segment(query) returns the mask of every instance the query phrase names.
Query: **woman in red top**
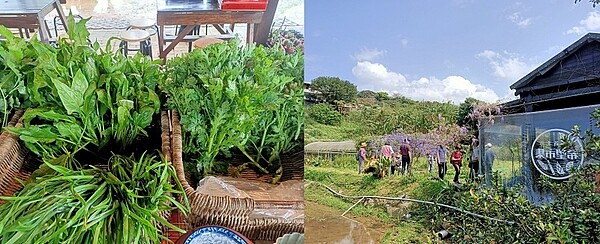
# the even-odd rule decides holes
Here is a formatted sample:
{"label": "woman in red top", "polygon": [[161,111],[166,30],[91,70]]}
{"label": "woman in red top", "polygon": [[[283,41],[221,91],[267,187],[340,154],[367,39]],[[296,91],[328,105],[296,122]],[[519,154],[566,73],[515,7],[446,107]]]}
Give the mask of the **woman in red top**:
{"label": "woman in red top", "polygon": [[460,150],[460,145],[455,146],[455,150],[451,155],[450,163],[452,164],[456,172],[454,178],[454,183],[458,184],[459,182],[460,168],[462,165],[462,154]]}

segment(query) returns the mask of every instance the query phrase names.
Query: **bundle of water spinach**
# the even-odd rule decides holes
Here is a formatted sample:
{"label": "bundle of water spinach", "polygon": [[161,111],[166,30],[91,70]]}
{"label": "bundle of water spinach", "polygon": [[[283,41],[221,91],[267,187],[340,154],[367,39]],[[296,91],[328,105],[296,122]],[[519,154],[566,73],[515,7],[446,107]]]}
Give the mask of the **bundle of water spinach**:
{"label": "bundle of water spinach", "polygon": [[[168,222],[163,216],[164,212],[176,209],[188,212],[187,199],[178,180],[174,187],[169,181],[177,178],[174,169],[170,163],[148,154],[144,154],[139,159],[115,155],[110,158],[108,170],[94,168],[76,171],[58,165],[46,164],[57,174],[49,174],[39,178],[35,183],[27,184],[24,189],[12,197],[0,197],[0,199],[9,201],[0,206],[0,243],[119,243],[157,243],[167,239],[162,233],[162,226],[182,231]],[[179,203],[176,198],[183,198],[184,204]]]}

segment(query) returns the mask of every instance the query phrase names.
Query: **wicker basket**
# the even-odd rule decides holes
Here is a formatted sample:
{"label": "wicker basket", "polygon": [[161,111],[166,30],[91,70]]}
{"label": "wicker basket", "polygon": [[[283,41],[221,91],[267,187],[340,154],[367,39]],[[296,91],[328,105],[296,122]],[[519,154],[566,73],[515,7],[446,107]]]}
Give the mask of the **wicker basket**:
{"label": "wicker basket", "polygon": [[[177,175],[181,182],[190,203],[191,212],[184,218],[185,222],[184,226],[190,227],[206,225],[219,225],[236,230],[253,240],[262,240],[273,241],[287,233],[298,232],[304,232],[304,205],[302,201],[255,200],[251,198],[236,198],[213,196],[196,191],[190,185],[185,176],[182,157],[182,148],[181,127],[178,113],[174,110],[170,116],[166,112],[162,114],[162,129],[171,131],[171,142],[170,147],[171,159],[177,171]],[[284,175],[283,179],[303,179],[303,153],[299,152],[286,161],[282,161]],[[283,210],[296,211],[300,217],[290,219],[282,217],[265,216],[256,213],[266,210]],[[245,170],[240,176],[245,179],[264,182],[270,182],[270,177],[260,176]],[[163,152],[169,152],[163,142]]]}
{"label": "wicker basket", "polygon": [[172,161],[190,204],[190,213],[186,216],[186,220],[191,226],[213,225],[217,225],[235,229],[241,226],[247,225],[250,214],[254,208],[254,201],[249,197],[234,198],[225,196],[217,196],[201,193],[192,188],[186,179],[184,169],[182,155],[182,146],[181,127],[179,123],[179,118],[178,114],[175,110],[172,114],[170,128],[172,128],[171,139],[171,143]]}
{"label": "wicker basket", "polygon": [[[7,131],[3,131],[0,135],[0,170],[0,196],[11,196],[22,189],[23,185],[18,180],[26,181],[38,165],[32,164],[27,149],[20,144],[18,136],[12,134]],[[13,116],[8,126],[23,127],[22,123],[20,119],[23,114],[23,110],[18,110]],[[0,204],[4,204],[4,201],[0,200]]]}
{"label": "wicker basket", "polygon": [[[304,210],[295,210],[287,209],[289,210],[275,209],[255,209],[255,211],[251,216],[250,221],[250,225],[246,227],[244,232],[251,240],[261,240],[274,241],[278,238],[286,234],[295,232],[302,233],[304,232]],[[262,214],[262,212],[272,212],[277,211],[281,213],[274,213],[277,217],[270,216]],[[286,212],[283,214],[280,212]],[[286,217],[280,217],[282,216],[288,216]]]}

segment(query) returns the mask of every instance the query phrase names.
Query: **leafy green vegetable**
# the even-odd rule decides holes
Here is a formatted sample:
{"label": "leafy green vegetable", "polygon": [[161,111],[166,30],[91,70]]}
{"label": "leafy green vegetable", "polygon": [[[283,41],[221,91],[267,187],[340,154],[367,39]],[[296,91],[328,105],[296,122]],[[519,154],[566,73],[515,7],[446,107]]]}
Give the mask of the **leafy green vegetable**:
{"label": "leafy green vegetable", "polygon": [[[183,231],[170,223],[162,216],[161,212],[178,209],[184,212],[189,211],[189,206],[181,185],[177,179],[173,166],[169,163],[147,154],[143,154],[138,161],[134,158],[114,155],[109,162],[109,167],[107,171],[97,168],[76,171],[56,165],[45,164],[57,173],[44,176],[33,183],[26,185],[24,189],[12,197],[0,197],[0,200],[9,201],[0,206],[0,215],[5,217],[0,220],[0,243],[157,243],[166,238],[158,225],[163,225],[183,233]],[[183,204],[176,200],[178,195],[183,198]],[[171,183],[174,179],[175,187]]]}
{"label": "leafy green vegetable", "polygon": [[[89,33],[85,27],[88,18],[76,23],[70,15],[68,19],[69,31],[69,39],[59,39],[58,49],[35,40],[21,44],[22,39],[17,38],[9,39],[21,51],[11,56],[7,65],[17,71],[16,76],[27,82],[17,88],[30,94],[28,105],[37,108],[28,110],[23,115],[26,121],[24,128],[7,128],[10,132],[18,134],[25,143],[26,147],[45,161],[50,161],[64,155],[73,155],[82,150],[95,151],[101,154],[102,149],[115,142],[123,149],[147,134],[146,130],[152,122],[152,118],[160,111],[160,101],[156,91],[158,81],[163,78],[160,68],[160,60],[152,61],[140,54],[132,58],[126,57],[120,53],[113,53],[98,49],[97,43],[92,44],[88,41]],[[20,56],[21,52],[28,55],[27,64],[19,66],[14,64],[13,60]]]}
{"label": "leafy green vegetable", "polygon": [[0,34],[7,39],[0,41],[0,117],[2,117],[2,127],[6,126],[10,119],[9,117],[11,113],[18,109],[22,109],[29,106],[29,97],[25,87],[25,75],[21,71],[31,64],[27,61],[31,58],[26,49],[27,43],[21,38],[16,38],[8,29],[3,26],[0,26]]}
{"label": "leafy green vegetable", "polygon": [[240,47],[238,40],[225,43],[215,44],[169,61],[167,65],[167,80],[162,86],[169,96],[168,106],[180,112],[184,144],[183,150],[187,161],[195,162],[198,171],[209,175],[221,166],[216,161],[218,155],[229,156],[234,149],[247,156],[250,165],[263,173],[281,172],[279,160],[280,155],[299,145],[298,141],[303,127],[303,108],[301,83],[303,79],[303,57],[299,54],[289,56],[278,50],[252,46]]}
{"label": "leafy green vegetable", "polygon": [[178,109],[181,116],[184,144],[184,152],[190,160],[196,162],[198,171],[207,174],[213,171],[215,158],[220,151],[227,151],[234,147],[244,145],[247,140],[254,121],[255,113],[250,101],[252,96],[255,96],[256,89],[250,85],[251,77],[243,73],[245,64],[250,52],[243,48],[238,48],[236,41],[213,48],[207,48],[202,51],[195,51],[187,55],[173,59],[168,64],[168,70],[170,81],[163,84],[164,88],[170,96],[169,107]]}

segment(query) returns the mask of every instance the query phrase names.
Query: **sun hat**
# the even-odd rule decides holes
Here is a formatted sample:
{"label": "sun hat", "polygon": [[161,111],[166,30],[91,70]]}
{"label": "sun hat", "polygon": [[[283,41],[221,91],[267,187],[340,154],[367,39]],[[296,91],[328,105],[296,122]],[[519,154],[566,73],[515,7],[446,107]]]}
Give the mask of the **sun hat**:
{"label": "sun hat", "polygon": [[363,142],[363,143],[360,144],[361,147],[366,147],[367,145],[367,144]]}
{"label": "sun hat", "polygon": [[488,143],[484,146],[487,148],[491,148],[492,146],[492,144],[490,143]]}

